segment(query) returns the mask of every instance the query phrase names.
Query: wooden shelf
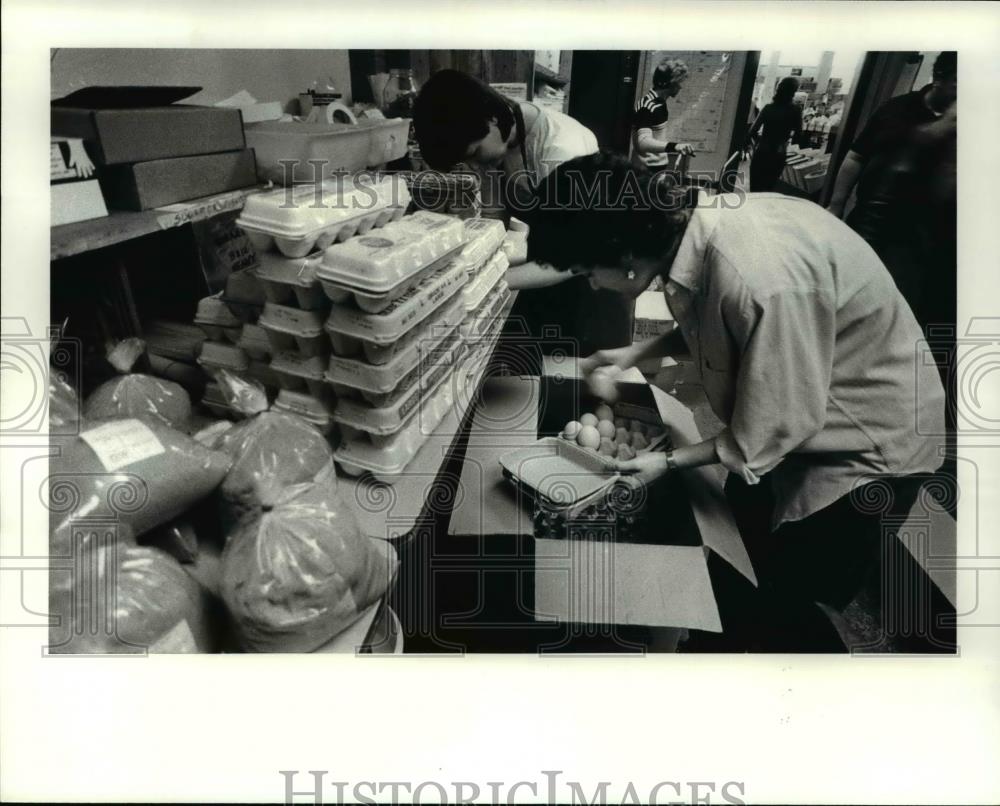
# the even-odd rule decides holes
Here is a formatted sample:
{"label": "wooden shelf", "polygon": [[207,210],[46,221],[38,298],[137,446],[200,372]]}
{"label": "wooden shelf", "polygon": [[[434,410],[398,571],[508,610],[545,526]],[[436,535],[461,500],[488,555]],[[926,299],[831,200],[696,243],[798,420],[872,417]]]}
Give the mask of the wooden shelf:
{"label": "wooden shelf", "polygon": [[128,212],[114,211],[105,217],[52,227],[50,239],[50,260],[52,261],[103,248],[161,231],[176,228],[195,221],[207,219],[222,213],[241,209],[247,196],[262,189],[262,185],[247,188],[181,203],[164,208],[140,212]]}

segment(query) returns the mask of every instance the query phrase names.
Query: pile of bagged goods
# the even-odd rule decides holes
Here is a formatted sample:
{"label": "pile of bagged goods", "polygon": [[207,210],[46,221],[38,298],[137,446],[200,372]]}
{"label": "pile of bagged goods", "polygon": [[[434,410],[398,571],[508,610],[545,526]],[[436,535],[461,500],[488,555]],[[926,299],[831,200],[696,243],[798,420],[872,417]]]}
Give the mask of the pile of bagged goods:
{"label": "pile of bagged goods", "polygon": [[[50,432],[59,450],[50,463],[50,551],[53,558],[74,558],[50,579],[50,610],[58,618],[49,640],[54,652],[317,652],[378,607],[394,581],[398,560],[390,543],[363,535],[353,514],[354,496],[339,496],[337,472],[394,482],[470,383],[474,382],[499,334],[506,302],[504,225],[497,221],[420,211],[404,216],[409,200],[405,184],[390,176],[361,181],[331,180],[321,185],[266,191],[249,197],[239,221],[258,251],[258,266],[231,274],[223,293],[200,300],[193,323],[151,322],[143,340],[127,339],[108,352],[108,362],[118,374],[79,401],[75,391],[53,374],[50,384]],[[188,391],[200,388],[135,370],[138,365],[177,380],[197,376],[205,392],[195,406]]]}

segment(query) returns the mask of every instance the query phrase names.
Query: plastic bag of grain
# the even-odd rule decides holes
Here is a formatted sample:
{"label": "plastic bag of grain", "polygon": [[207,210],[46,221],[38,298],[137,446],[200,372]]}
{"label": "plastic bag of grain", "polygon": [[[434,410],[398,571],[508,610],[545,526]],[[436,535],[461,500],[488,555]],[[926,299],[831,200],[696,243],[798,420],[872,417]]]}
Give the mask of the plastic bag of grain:
{"label": "plastic bag of grain", "polygon": [[188,431],[191,418],[191,404],[189,396],[185,389],[176,383],[133,371],[136,363],[146,350],[142,339],[130,338],[116,344],[108,353],[108,361],[121,375],[101,385],[87,398],[84,408],[84,417],[89,418],[132,417],[155,421],[182,431]]}
{"label": "plastic bag of grain", "polygon": [[336,486],[332,451],[328,442],[310,423],[294,414],[266,410],[267,399],[261,384],[239,378],[223,370],[219,374],[219,384],[232,407],[248,417],[220,434],[212,446],[232,457],[232,466],[220,488],[223,504],[223,515],[228,527],[247,514],[260,509],[264,501],[273,501],[286,486],[322,480],[332,491]]}
{"label": "plastic bag of grain", "polygon": [[213,645],[207,620],[207,598],[200,585],[187,574],[176,560],[159,549],[120,542],[80,551],[70,569],[54,567],[50,572],[49,597],[50,614],[57,619],[50,629],[50,652],[57,654],[110,653],[120,654],[165,653],[195,653],[212,651]]}
{"label": "plastic bag of grain", "polygon": [[361,534],[353,513],[327,484],[302,484],[289,487],[270,498],[266,497],[259,515],[242,520],[228,536],[222,559],[222,596],[234,622],[242,649],[257,652],[308,652],[322,646],[360,618],[363,613],[384,595],[395,577],[398,562],[393,548],[383,541],[371,539]]}
{"label": "plastic bag of grain", "polygon": [[88,421],[79,436],[64,441],[58,454],[49,460],[49,506],[53,532],[72,521],[84,518],[94,521],[109,520],[127,526],[138,536],[183,514],[196,502],[210,494],[223,480],[232,462],[226,454],[203,446],[188,436],[155,420],[121,419]]}
{"label": "plastic bag of grain", "polygon": [[49,429],[50,435],[60,437],[78,434],[82,421],[80,401],[76,391],[59,372],[54,369],[50,368],[48,381],[49,389],[48,401]]}

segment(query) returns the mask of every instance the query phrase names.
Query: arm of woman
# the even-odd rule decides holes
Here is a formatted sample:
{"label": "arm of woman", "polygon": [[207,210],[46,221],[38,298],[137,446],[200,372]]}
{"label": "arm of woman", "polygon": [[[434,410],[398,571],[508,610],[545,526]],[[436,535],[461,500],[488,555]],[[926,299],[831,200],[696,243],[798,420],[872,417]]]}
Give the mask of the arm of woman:
{"label": "arm of woman", "polygon": [[567,271],[560,271],[548,265],[529,261],[520,265],[514,266],[508,269],[505,276],[507,283],[511,290],[520,290],[544,288],[562,283],[572,278],[572,273]]}

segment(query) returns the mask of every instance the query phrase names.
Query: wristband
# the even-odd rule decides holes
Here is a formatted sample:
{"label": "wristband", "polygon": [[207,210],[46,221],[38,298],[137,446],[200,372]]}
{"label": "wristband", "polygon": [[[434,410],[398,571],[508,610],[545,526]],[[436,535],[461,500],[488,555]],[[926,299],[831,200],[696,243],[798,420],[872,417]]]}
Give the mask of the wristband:
{"label": "wristband", "polygon": [[679,469],[674,456],[674,452],[672,451],[668,451],[664,454],[666,463],[666,468],[668,472],[672,472]]}

